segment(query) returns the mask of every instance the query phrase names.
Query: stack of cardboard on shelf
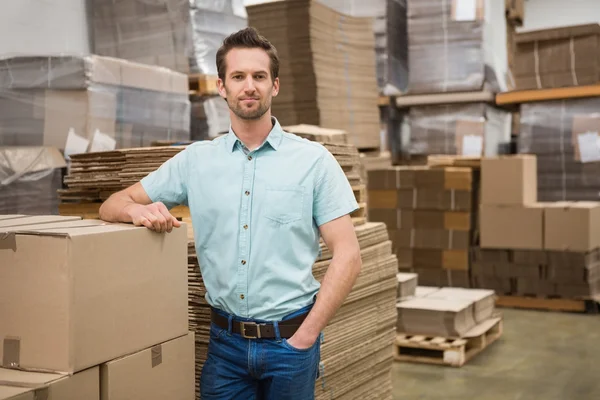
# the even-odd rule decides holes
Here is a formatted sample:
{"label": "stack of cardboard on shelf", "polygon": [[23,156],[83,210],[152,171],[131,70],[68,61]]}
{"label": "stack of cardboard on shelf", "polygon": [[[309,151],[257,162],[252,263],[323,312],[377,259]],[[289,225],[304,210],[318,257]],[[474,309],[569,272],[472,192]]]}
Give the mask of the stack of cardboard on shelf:
{"label": "stack of cardboard on shelf", "polygon": [[188,140],[190,129],[190,102],[188,98],[188,84],[186,75],[164,68],[140,64],[119,59],[92,55],[86,56],[17,56],[4,59],[0,67],[0,145],[21,146],[53,146],[65,151],[66,155],[86,152],[148,145],[155,140]]}
{"label": "stack of cardboard on shelf", "polygon": [[77,217],[6,215],[0,217],[0,248],[11,250],[0,253],[0,285],[0,334],[3,344],[0,348],[0,399],[14,399],[62,398],[119,400],[130,399],[193,399],[194,382],[193,369],[193,333],[188,332],[186,294],[186,239],[184,231],[175,231],[168,235],[158,235],[146,229],[120,224],[109,224],[95,220],[82,220]]}
{"label": "stack of cardboard on shelf", "polygon": [[378,92],[375,61],[375,48],[372,19],[351,17],[339,13],[315,0],[287,0],[248,6],[249,25],[256,27],[277,48],[280,59],[279,75],[281,84],[279,95],[273,99],[273,112],[283,125],[292,125],[304,123],[345,130],[350,136],[349,142],[360,149],[380,148],[380,121],[378,105]]}
{"label": "stack of cardboard on shelf", "polygon": [[482,160],[481,250],[474,251],[473,274],[474,286],[493,289],[502,294],[573,297],[590,297],[600,293],[600,266],[599,262],[600,236],[597,231],[600,221],[600,202],[537,202],[536,160],[534,156],[515,156]]}
{"label": "stack of cardboard on shelf", "polygon": [[471,1],[467,0],[407,0],[408,19],[409,67],[409,92],[414,93],[430,93],[478,91],[485,89],[504,90],[507,67],[505,6],[502,1],[490,0]]}
{"label": "stack of cardboard on shelf", "polygon": [[471,168],[449,167],[409,166],[398,166],[386,169],[370,171],[368,181],[369,215],[371,220],[385,223],[394,244],[394,252],[398,257],[400,270],[411,270],[419,274],[419,282],[423,285],[469,287],[469,249],[472,242],[472,207],[473,201]]}
{"label": "stack of cardboard on shelf", "polygon": [[426,335],[446,337],[462,337],[479,324],[485,323],[494,317],[495,303],[494,292],[490,290],[485,290],[454,288],[425,288],[428,289],[413,298],[397,303],[398,315],[397,331],[401,333]]}
{"label": "stack of cardboard on shelf", "polygon": [[597,84],[600,80],[600,25],[598,23],[516,33],[514,37],[515,43],[514,66],[513,72],[517,90],[553,88],[572,86]]}
{"label": "stack of cardboard on shelf", "polygon": [[596,144],[600,130],[600,117],[598,113],[600,102],[600,97],[581,98],[525,103],[520,107],[520,133],[518,137],[518,148],[520,153],[537,155],[538,200],[543,201],[600,201],[600,153]]}

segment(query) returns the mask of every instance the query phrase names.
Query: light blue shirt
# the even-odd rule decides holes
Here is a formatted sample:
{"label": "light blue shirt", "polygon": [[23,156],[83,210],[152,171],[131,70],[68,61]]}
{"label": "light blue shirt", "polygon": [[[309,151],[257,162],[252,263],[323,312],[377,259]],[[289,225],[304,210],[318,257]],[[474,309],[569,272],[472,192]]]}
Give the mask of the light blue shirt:
{"label": "light blue shirt", "polygon": [[312,276],[312,267],[319,253],[319,226],[359,208],[352,189],[342,169],[330,152],[323,146],[283,131],[277,120],[273,118],[274,125],[265,142],[256,150],[249,152],[230,128],[228,134],[210,141],[195,142],[141,181],[152,202],[162,201],[169,208],[182,204],[189,205],[195,236],[195,244],[207,293],[206,299],[209,304],[226,312],[242,317],[269,320],[279,320],[286,315],[312,303],[321,285]]}

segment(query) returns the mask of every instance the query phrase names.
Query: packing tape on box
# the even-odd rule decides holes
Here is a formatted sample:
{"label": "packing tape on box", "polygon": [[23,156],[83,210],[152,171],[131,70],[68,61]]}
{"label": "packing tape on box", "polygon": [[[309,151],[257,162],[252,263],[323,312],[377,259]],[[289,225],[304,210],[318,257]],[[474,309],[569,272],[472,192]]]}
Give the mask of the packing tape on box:
{"label": "packing tape on box", "polygon": [[413,207],[411,208],[416,209],[417,207],[417,201],[418,197],[417,193],[418,189],[414,188],[413,189]]}
{"label": "packing tape on box", "polygon": [[397,219],[396,226],[397,229],[401,229],[402,227],[402,219],[401,214],[402,216],[402,211],[401,209],[397,209],[396,211],[397,215]]}
{"label": "packing tape on box", "polygon": [[15,337],[7,336],[3,341],[3,353],[2,366],[8,368],[15,368],[20,366],[20,337]]}
{"label": "packing tape on box", "polygon": [[449,230],[448,239],[448,247],[449,249],[453,249],[453,230]]}
{"label": "packing tape on box", "polygon": [[410,248],[414,248],[415,236],[415,229],[411,229],[410,234]]}
{"label": "packing tape on box", "polygon": [[534,42],[534,59],[535,67],[534,67],[536,79],[537,88],[540,89],[544,88],[542,86],[539,68],[539,59],[538,46],[538,42],[536,39]]}
{"label": "packing tape on box", "polygon": [[453,212],[455,209],[455,189],[451,189],[451,208],[450,208]]}
{"label": "packing tape on box", "polygon": [[452,280],[451,270],[447,269],[446,270],[448,285],[449,287],[453,287]]}
{"label": "packing tape on box", "polygon": [[571,36],[570,41],[570,60],[571,72],[574,86],[578,86],[578,82],[577,75],[575,68],[575,57],[574,42],[574,38],[575,37]]}
{"label": "packing tape on box", "polygon": [[151,348],[152,368],[156,367],[162,363],[162,345],[157,345]]}

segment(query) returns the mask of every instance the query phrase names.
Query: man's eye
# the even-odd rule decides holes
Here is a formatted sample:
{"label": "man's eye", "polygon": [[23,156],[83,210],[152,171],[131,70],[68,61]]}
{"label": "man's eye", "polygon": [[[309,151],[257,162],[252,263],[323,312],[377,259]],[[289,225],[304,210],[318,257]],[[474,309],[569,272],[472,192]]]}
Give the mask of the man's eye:
{"label": "man's eye", "polygon": [[255,79],[260,80],[265,79],[265,75],[257,75],[256,74]]}
{"label": "man's eye", "polygon": [[240,75],[237,75],[233,76],[233,78],[234,79],[238,80],[242,78],[242,76]]}

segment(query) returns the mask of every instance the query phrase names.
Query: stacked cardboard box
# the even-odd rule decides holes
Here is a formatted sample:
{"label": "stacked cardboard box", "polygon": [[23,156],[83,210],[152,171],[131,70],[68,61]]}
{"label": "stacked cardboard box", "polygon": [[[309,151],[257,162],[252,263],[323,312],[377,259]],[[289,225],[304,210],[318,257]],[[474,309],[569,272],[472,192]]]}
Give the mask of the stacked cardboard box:
{"label": "stacked cardboard box", "polygon": [[66,168],[66,163],[61,153],[54,147],[0,147],[0,192],[0,214],[28,214],[32,215],[47,214],[57,214],[59,202],[57,192],[62,186],[62,178]]}
{"label": "stacked cardboard box", "polygon": [[511,133],[511,114],[485,103],[467,103],[465,104],[446,104],[411,107],[408,113],[408,124],[410,128],[406,135],[409,139],[408,145],[403,147],[402,151],[406,153],[403,158],[410,158],[438,154],[473,156],[491,156],[506,153]]}
{"label": "stacked cardboard box", "polygon": [[600,82],[600,24],[589,24],[534,31],[529,31],[515,34],[514,76],[516,88],[520,90],[550,88],[594,84]]}
{"label": "stacked cardboard box", "polygon": [[213,75],[217,74],[215,60],[217,50],[227,35],[245,27],[247,23],[245,8],[241,0],[232,0],[213,2],[198,0],[161,0],[150,2],[139,0],[93,0],[90,4],[92,17],[94,54],[116,57],[146,64],[161,66],[184,73],[193,72]]}
{"label": "stacked cardboard box", "polygon": [[372,0],[367,2],[356,0],[318,0],[318,1],[342,14],[354,17],[364,17],[373,18],[373,30],[375,37],[375,44],[377,68],[377,77],[380,92],[386,95],[395,95],[405,91],[408,83],[408,53],[406,0]]}
{"label": "stacked cardboard box", "polygon": [[503,2],[494,0],[477,1],[455,0],[407,0],[408,13],[409,73],[409,92],[414,93],[430,93],[490,90],[506,90],[505,77],[507,69],[505,9]]}
{"label": "stacked cardboard box", "polygon": [[0,145],[15,146],[53,146],[64,150],[69,154],[80,152],[149,145],[153,140],[189,140],[190,110],[187,79],[185,75],[162,68],[148,66],[111,58],[94,56],[56,56],[50,57],[32,56],[7,58],[0,65]]}
{"label": "stacked cardboard box", "polygon": [[186,239],[184,230],[167,235],[157,235],[146,229],[120,224],[107,224],[97,220],[82,220],[76,217],[10,215],[0,217],[0,248],[10,251],[0,251],[0,264],[7,267],[0,270],[0,339],[4,345],[0,347],[0,399],[13,399],[16,394],[25,399],[51,398],[124,400],[129,399],[162,399],[174,396],[179,399],[193,399],[193,334],[188,333],[186,308]]}
{"label": "stacked cardboard box", "polygon": [[520,134],[518,138],[519,152],[533,154],[537,156],[538,184],[538,198],[542,201],[581,200],[600,201],[600,162],[600,152],[595,144],[600,130],[600,118],[597,113],[600,108],[600,98],[586,98],[526,103],[521,105]]}
{"label": "stacked cardboard box", "polygon": [[536,201],[536,161],[534,156],[516,156],[482,160],[481,250],[473,251],[473,284],[478,287],[493,289],[504,294],[573,297],[587,297],[596,295],[600,289],[600,280],[598,258],[600,246],[600,202],[559,202],[541,203]]}
{"label": "stacked cardboard box", "polygon": [[344,129],[350,136],[350,143],[359,148],[380,148],[380,122],[377,104],[378,94],[375,62],[372,56],[375,52],[374,38],[371,19],[350,17],[339,13],[315,0],[288,0],[248,6],[249,23],[269,39],[277,49],[280,57],[280,73],[281,87],[279,95],[273,100],[273,113],[284,125],[311,124],[327,128]]}
{"label": "stacked cardboard box", "polygon": [[473,199],[472,172],[470,168],[414,166],[397,166],[392,168],[370,171],[368,181],[369,215],[371,220],[385,222],[394,245],[394,252],[398,257],[400,269],[411,270],[419,274],[419,280],[423,285],[469,287],[469,249],[472,242],[472,209]]}
{"label": "stacked cardboard box", "polygon": [[494,291],[486,290],[451,288],[428,288],[428,290],[420,292],[418,296],[397,303],[398,315],[397,329],[399,333],[436,336],[443,337],[461,337],[466,335],[478,325],[485,324],[494,317],[495,301]]}

